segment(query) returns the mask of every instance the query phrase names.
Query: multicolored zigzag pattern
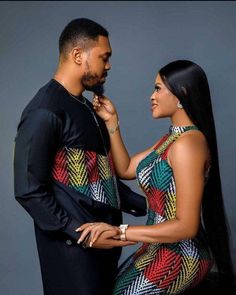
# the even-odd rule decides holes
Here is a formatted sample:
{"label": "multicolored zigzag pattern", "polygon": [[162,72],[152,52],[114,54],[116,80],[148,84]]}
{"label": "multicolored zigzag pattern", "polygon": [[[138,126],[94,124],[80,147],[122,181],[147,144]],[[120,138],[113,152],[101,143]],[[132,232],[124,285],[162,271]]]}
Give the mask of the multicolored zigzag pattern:
{"label": "multicolored zigzag pattern", "polygon": [[58,151],[55,158],[52,174],[53,179],[59,182],[71,187],[84,195],[102,203],[107,204],[115,208],[119,209],[119,197],[114,169],[112,161],[111,155],[106,156],[98,154],[93,151],[85,151],[81,149],[64,147],[64,148]]}
{"label": "multicolored zigzag pattern", "polygon": [[[209,253],[207,244],[200,234],[194,239],[184,240],[177,243],[157,243],[149,244],[145,243],[121,265],[114,289],[113,295],[135,295],[180,294],[185,290],[191,288],[197,284],[203,279],[210,269],[212,265],[211,255]],[[147,198],[149,204],[147,225],[157,224],[175,218],[176,212],[176,191],[175,182],[172,169],[169,165],[167,159],[167,152],[173,142],[185,131],[198,128],[192,126],[175,128],[171,126],[169,134],[165,135],[160,141],[153,151],[143,160],[139,164],[137,168],[137,181]]]}

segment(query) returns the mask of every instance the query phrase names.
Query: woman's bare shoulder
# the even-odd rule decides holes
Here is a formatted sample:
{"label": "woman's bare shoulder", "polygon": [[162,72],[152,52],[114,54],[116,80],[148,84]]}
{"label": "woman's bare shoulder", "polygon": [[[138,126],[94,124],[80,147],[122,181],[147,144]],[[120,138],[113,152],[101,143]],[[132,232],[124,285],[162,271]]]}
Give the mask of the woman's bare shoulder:
{"label": "woman's bare shoulder", "polygon": [[187,159],[196,160],[204,159],[206,160],[208,158],[209,150],[206,138],[202,132],[198,131],[188,131],[180,136],[174,143],[171,147],[169,157],[170,155],[170,160],[173,161],[173,159],[177,157],[182,160]]}

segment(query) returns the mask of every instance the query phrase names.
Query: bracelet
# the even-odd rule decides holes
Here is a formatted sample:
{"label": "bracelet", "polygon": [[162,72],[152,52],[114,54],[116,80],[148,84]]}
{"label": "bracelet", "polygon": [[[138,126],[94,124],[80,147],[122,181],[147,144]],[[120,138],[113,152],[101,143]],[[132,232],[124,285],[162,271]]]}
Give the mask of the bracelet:
{"label": "bracelet", "polygon": [[119,127],[119,121],[118,119],[117,124],[116,126],[112,128],[108,128],[108,132],[111,134],[115,133],[118,129]]}
{"label": "bracelet", "polygon": [[121,224],[119,227],[119,228],[121,232],[120,236],[120,240],[124,241],[128,240],[126,238],[126,231],[129,225],[127,224]]}

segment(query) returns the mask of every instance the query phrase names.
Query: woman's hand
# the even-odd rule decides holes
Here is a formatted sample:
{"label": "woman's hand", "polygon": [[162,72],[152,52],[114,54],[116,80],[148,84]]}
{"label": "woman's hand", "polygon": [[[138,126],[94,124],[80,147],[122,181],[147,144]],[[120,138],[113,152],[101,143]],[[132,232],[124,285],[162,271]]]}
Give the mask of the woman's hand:
{"label": "woman's hand", "polygon": [[117,112],[114,105],[113,104],[108,98],[104,96],[100,96],[94,95],[93,104],[94,109],[98,116],[99,116],[106,122],[113,120],[117,122],[117,116],[118,118]]}
{"label": "woman's hand", "polygon": [[116,240],[119,240],[120,231],[119,227],[110,225],[105,223],[101,223],[88,223],[84,224],[80,227],[76,229],[76,232],[82,232],[79,241],[78,239],[78,243],[79,243],[83,242],[88,235],[90,235],[90,240],[89,245],[91,248],[93,244],[93,242],[94,244],[101,234],[107,231],[109,231],[109,237]]}

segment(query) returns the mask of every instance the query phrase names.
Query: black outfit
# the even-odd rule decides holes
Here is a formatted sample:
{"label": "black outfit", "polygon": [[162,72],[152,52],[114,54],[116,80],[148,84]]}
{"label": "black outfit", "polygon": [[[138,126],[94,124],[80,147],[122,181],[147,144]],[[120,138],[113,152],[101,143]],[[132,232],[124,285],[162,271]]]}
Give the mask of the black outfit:
{"label": "black outfit", "polygon": [[91,103],[87,100],[83,105],[83,97],[74,98],[56,80],[52,79],[44,86],[38,92],[23,111],[15,139],[14,172],[15,196],[17,200],[34,219],[35,231],[45,295],[110,295],[117,269],[117,265],[121,252],[121,248],[116,248],[109,250],[84,248],[76,243],[80,234],[74,230],[84,223],[100,221],[115,225],[122,223],[122,210],[136,216],[144,216],[146,212],[146,201],[144,197],[132,191],[122,182],[116,178],[111,156],[109,152],[110,148],[109,137],[104,122],[93,112]]}

